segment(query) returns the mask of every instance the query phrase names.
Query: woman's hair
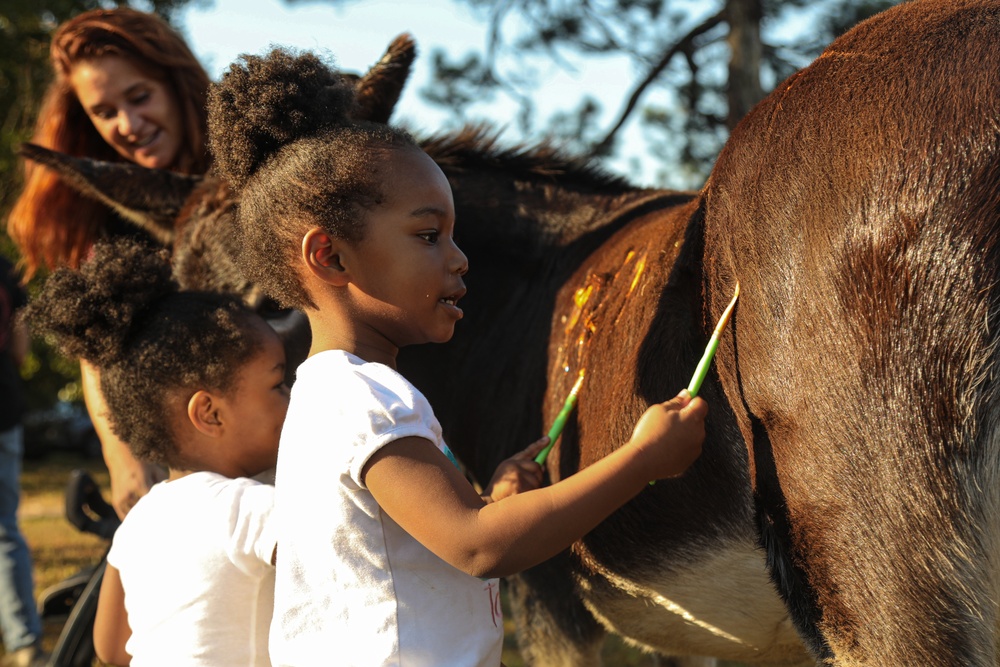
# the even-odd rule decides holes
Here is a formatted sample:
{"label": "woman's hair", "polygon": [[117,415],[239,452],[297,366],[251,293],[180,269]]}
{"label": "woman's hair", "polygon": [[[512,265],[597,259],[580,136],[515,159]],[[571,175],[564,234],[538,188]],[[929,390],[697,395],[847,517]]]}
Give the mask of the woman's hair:
{"label": "woman's hair", "polygon": [[407,132],[385,125],[351,120],[354,103],[354,87],[313,54],[276,49],[264,57],[243,55],[209,91],[209,144],[217,172],[241,194],[236,224],[239,250],[238,263],[248,279],[285,307],[313,306],[294,267],[298,262],[302,235],[309,227],[318,226],[334,237],[356,243],[364,236],[365,212],[383,202],[381,169],[388,150],[416,146]]}
{"label": "woman's hair", "polygon": [[211,293],[181,291],[171,276],[168,250],[151,248],[142,242],[124,237],[94,244],[94,256],[86,261],[79,272],[64,267],[55,271],[29,306],[26,314],[35,330],[52,337],[63,354],[87,360],[100,370],[101,391],[108,405],[110,426],[138,458],[171,466],[179,466],[171,407],[201,388],[225,393],[233,388],[238,369],[263,347],[259,331],[253,324],[260,318],[232,296]]}
{"label": "woman's hair", "polygon": [[[31,142],[71,155],[111,161],[124,160],[99,134],[77,98],[69,80],[72,68],[79,62],[110,55],[123,57],[146,75],[164,83],[177,100],[182,114],[183,142],[174,169],[182,173],[201,174],[208,170],[209,159],[206,147],[206,102],[209,77],[180,35],[158,16],[126,8],[85,12],[59,26],[51,41],[50,60],[56,77],[47,90]],[[112,212],[105,206],[78,193],[63,182],[52,170],[26,161],[23,191],[13,207],[8,224],[8,231],[21,250],[27,280],[41,267],[52,268],[62,265],[78,267],[90,246],[104,230]]]}

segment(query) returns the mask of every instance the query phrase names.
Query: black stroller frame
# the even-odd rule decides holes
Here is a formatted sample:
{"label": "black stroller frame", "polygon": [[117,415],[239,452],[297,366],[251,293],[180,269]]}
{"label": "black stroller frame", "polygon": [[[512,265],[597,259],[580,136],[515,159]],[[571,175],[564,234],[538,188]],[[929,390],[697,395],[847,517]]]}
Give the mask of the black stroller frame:
{"label": "black stroller frame", "polygon": [[[91,667],[94,659],[93,631],[99,593],[106,565],[106,549],[100,561],[46,590],[41,596],[40,613],[43,620],[67,616],[60,634],[46,667]],[[105,501],[97,484],[85,470],[73,470],[67,483],[65,499],[65,514],[68,521],[80,531],[96,535],[110,541],[121,522],[112,506]]]}

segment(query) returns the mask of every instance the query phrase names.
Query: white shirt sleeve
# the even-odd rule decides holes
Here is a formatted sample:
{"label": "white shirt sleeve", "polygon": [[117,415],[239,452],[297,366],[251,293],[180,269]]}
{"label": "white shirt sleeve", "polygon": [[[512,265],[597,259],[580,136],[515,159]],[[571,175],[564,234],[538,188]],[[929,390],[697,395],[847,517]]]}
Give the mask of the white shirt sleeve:
{"label": "white shirt sleeve", "polygon": [[366,364],[355,371],[353,378],[358,382],[347,391],[341,391],[339,395],[351,397],[347,404],[341,403],[342,424],[349,426],[342,442],[354,442],[354,450],[351,454],[348,470],[350,479],[361,488],[365,488],[361,478],[361,473],[369,458],[388,443],[406,437],[422,437],[440,448],[441,438],[441,429],[429,403],[422,393],[395,371],[380,364]]}

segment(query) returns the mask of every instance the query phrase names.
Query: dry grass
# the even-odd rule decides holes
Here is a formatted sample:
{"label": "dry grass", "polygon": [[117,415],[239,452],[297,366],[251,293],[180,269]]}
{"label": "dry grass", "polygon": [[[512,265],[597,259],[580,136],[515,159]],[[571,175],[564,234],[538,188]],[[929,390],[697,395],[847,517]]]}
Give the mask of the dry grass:
{"label": "dry grass", "polygon": [[[20,526],[32,552],[35,577],[36,596],[40,599],[47,589],[98,561],[107,547],[106,542],[95,536],[77,531],[64,517],[64,492],[71,470],[78,468],[86,469],[103,488],[107,496],[108,478],[106,469],[100,460],[87,460],[71,454],[52,454],[42,459],[25,461],[22,474],[22,496],[19,511]],[[50,651],[57,639],[64,619],[54,618],[45,622],[43,644]]]}
{"label": "dry grass", "polygon": [[[624,644],[621,639],[616,636],[609,636],[603,647],[602,654],[603,664],[609,667],[653,667],[660,664],[654,656],[644,654],[638,650]],[[514,631],[514,627],[504,595],[504,620],[505,634],[502,658],[503,664],[507,667],[527,667],[518,651]]]}
{"label": "dry grass", "polygon": [[19,515],[22,530],[31,548],[35,566],[36,591],[39,593],[99,559],[107,545],[105,541],[95,536],[77,531],[64,517],[64,489],[70,473],[75,468],[87,469],[108,495],[108,476],[102,462],[87,460],[67,455],[60,457],[53,456],[38,462],[26,462],[22,476],[22,498]]}

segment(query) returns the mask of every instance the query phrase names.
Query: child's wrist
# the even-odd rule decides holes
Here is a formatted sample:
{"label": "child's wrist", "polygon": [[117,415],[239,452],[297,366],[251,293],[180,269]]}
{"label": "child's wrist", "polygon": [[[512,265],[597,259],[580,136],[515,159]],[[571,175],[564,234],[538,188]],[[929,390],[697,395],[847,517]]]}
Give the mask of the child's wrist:
{"label": "child's wrist", "polygon": [[644,488],[651,481],[658,479],[655,462],[651,460],[651,454],[649,442],[637,441],[631,438],[622,449],[626,449],[630,452],[629,468],[632,472],[636,483]]}

